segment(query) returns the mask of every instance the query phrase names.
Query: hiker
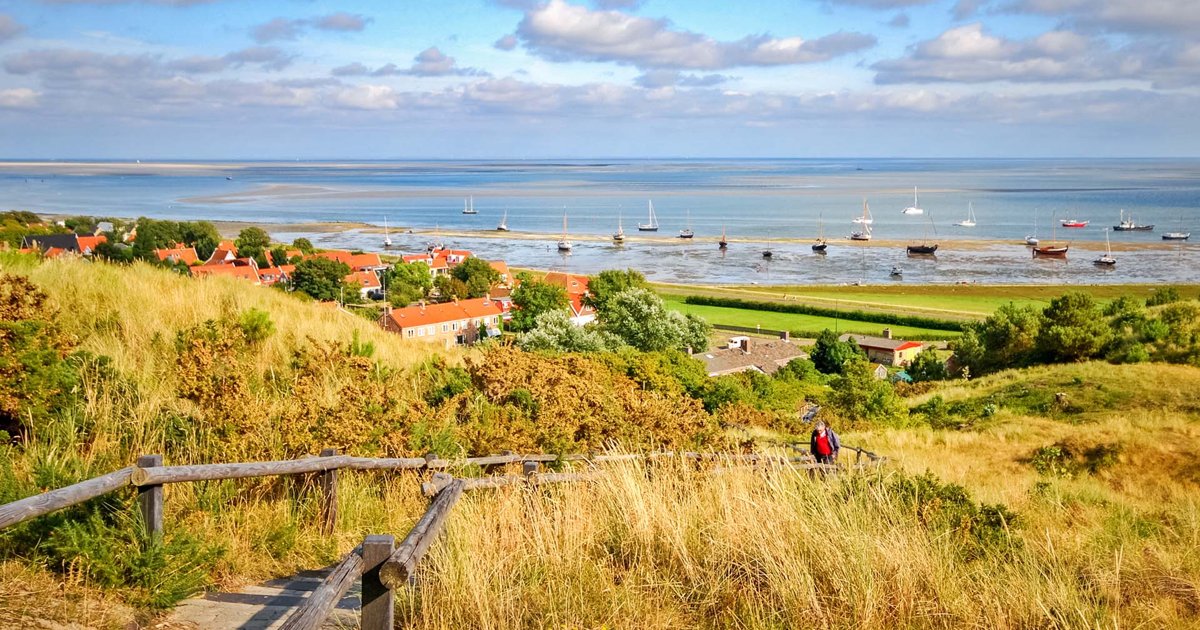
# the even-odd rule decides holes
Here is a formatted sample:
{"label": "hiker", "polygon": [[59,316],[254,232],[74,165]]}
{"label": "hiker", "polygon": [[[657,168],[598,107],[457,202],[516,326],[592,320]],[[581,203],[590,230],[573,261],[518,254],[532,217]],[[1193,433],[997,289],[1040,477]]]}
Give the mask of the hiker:
{"label": "hiker", "polygon": [[818,421],[811,435],[810,442],[810,450],[818,464],[835,464],[840,448],[840,441],[835,432],[822,421]]}

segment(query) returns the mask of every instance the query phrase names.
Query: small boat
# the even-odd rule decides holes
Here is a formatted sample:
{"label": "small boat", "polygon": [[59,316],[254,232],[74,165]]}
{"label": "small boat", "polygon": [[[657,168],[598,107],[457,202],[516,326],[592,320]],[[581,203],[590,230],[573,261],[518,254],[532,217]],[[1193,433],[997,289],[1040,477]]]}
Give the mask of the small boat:
{"label": "small boat", "polygon": [[973,203],[969,201],[968,216],[965,220],[953,224],[958,227],[976,227],[976,218],[973,209]]}
{"label": "small boat", "polygon": [[873,224],[873,218],[870,213],[866,198],[863,198],[863,215],[856,217],[851,221],[856,224],[869,225]]}
{"label": "small boat", "polygon": [[619,213],[618,225],[618,229],[612,236],[613,241],[618,244],[623,243],[625,239],[625,235],[623,230],[622,219],[621,215]]}
{"label": "small boat", "polygon": [[849,240],[860,241],[868,241],[872,239],[872,234],[869,228],[867,228],[861,231],[853,231],[849,236]]}
{"label": "small boat", "polygon": [[567,237],[567,216],[564,211],[563,220],[563,230],[562,235],[557,244],[558,252],[570,252],[574,246]]}
{"label": "small boat", "polygon": [[679,239],[692,239],[694,236],[694,232],[691,228],[690,217],[690,209],[687,212],[687,227],[679,232]]}
{"label": "small boat", "polygon": [[1108,230],[1105,230],[1106,240],[1106,253],[1093,261],[1096,266],[1111,267],[1116,265],[1116,259],[1112,256]]}
{"label": "small boat", "polygon": [[1153,231],[1155,225],[1138,225],[1133,219],[1132,214],[1126,217],[1122,208],[1121,213],[1121,217],[1118,225],[1112,227],[1114,231]]}
{"label": "small boat", "polygon": [[819,219],[819,234],[817,240],[811,247],[813,252],[821,253],[825,253],[827,246],[827,242],[824,236],[823,229],[823,215]]}
{"label": "small boat", "polygon": [[726,229],[723,225],[722,231],[722,235],[720,240],[718,244],[720,250],[727,250],[728,242],[726,236]]}
{"label": "small boat", "polygon": [[914,200],[913,205],[902,210],[901,213],[907,215],[920,215],[924,213],[924,210],[919,205],[917,195],[917,189],[914,185]]}
{"label": "small boat", "polygon": [[1167,232],[1162,235],[1162,240],[1184,241],[1190,239],[1190,232]]}
{"label": "small boat", "polygon": [[1032,246],[1036,246],[1039,244],[1039,240],[1035,233],[1037,233],[1038,215],[1037,209],[1035,209],[1035,217],[1034,228],[1033,233],[1025,237],[1025,241],[1026,245]]}
{"label": "small boat", "polygon": [[1061,221],[1061,226],[1068,228],[1082,228],[1087,227],[1090,221],[1081,221],[1074,219],[1065,219]]}
{"label": "small boat", "polygon": [[464,208],[461,214],[468,215],[474,215],[478,214],[477,210],[473,207],[473,195],[467,199],[469,200],[464,200]]}
{"label": "small boat", "polygon": [[[1070,245],[1063,245],[1051,244],[1043,246],[1037,245],[1032,247],[1032,254],[1034,258],[1042,257],[1065,258]],[[1052,230],[1052,243],[1056,240],[1056,231]]]}
{"label": "small boat", "polygon": [[509,231],[507,224],[507,209],[506,209],[502,218],[495,231],[500,231],[505,232]]}
{"label": "small boat", "polygon": [[393,245],[392,239],[390,237],[388,225],[386,217],[385,216],[384,223],[385,233],[385,237],[383,243],[383,247],[386,249],[390,249]]}
{"label": "small boat", "polygon": [[936,237],[936,229],[933,225],[931,214],[929,214],[923,241],[920,245],[911,244],[907,246],[906,250],[909,255],[934,255],[939,247],[937,243],[929,244],[928,239],[929,227],[934,227]]}
{"label": "small boat", "polygon": [[648,222],[644,224],[638,223],[638,231],[652,231],[650,232],[658,231],[659,225],[654,212],[652,201],[648,201]]}
{"label": "small boat", "polygon": [[893,266],[890,272],[890,276],[895,277],[901,277],[903,274],[903,270],[898,266]]}
{"label": "small boat", "polygon": [[762,257],[765,259],[771,259],[773,256],[773,252],[770,250],[764,250],[762,253]]}
{"label": "small boat", "polygon": [[1032,246],[1036,246],[1039,244],[1039,240],[1036,236],[1032,235],[1027,235],[1025,239],[1026,245]]}

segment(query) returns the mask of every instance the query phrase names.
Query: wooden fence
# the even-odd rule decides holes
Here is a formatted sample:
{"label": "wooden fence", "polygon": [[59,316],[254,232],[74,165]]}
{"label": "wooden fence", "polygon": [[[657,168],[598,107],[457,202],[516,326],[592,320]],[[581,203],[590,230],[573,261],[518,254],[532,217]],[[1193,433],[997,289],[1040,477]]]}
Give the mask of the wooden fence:
{"label": "wooden fence", "polygon": [[[429,506],[398,546],[391,535],[371,535],[340,561],[324,581],[286,621],[282,628],[294,630],[319,628],[356,580],[362,581],[361,629],[369,630],[391,629],[394,610],[394,590],[411,585],[418,565],[440,533],[450,513],[465,491],[519,484],[547,484],[594,479],[603,472],[595,469],[597,463],[668,458],[752,465],[784,466],[816,472],[834,472],[843,469],[837,465],[816,463],[805,452],[797,456],[682,452],[660,452],[641,454],[591,454],[561,455],[508,453],[448,461],[430,453],[423,458],[368,458],[340,455],[333,449],[324,449],[318,457],[268,462],[164,466],[161,455],[142,455],[134,466],[0,506],[0,529],[113,492],[125,486],[135,486],[148,538],[161,538],[163,531],[163,488],[164,484],[285,475],[317,474],[321,497],[320,524],[323,532],[332,533],[337,520],[337,476],[339,470],[408,470],[433,472],[429,480],[421,484],[422,493],[431,498]],[[445,470],[477,466],[483,469],[521,463],[523,474],[456,478]],[[592,469],[582,472],[541,472],[542,463],[586,462]],[[859,447],[842,446],[857,453],[855,467],[882,462],[884,458]]]}

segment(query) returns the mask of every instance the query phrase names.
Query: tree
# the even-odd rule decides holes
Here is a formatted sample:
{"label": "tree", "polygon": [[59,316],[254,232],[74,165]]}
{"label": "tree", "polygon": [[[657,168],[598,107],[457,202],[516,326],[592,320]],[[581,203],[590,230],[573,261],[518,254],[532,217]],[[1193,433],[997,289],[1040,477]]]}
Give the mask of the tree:
{"label": "tree", "polygon": [[605,270],[596,275],[589,278],[588,295],[585,299],[585,303],[595,308],[598,314],[602,317],[607,308],[609,301],[617,294],[632,288],[648,288],[648,284],[644,276],[638,271],[631,269],[623,270]]}
{"label": "tree", "polygon": [[542,313],[535,320],[534,328],[518,336],[517,345],[525,351],[585,352],[597,352],[615,349],[621,345],[621,341],[593,326],[578,326],[572,323],[566,311],[562,310],[555,310]]}
{"label": "tree", "polygon": [[216,227],[210,222],[204,221],[184,222],[179,223],[180,241],[186,245],[194,247],[200,260],[207,260],[219,244],[221,239]]}
{"label": "tree", "polygon": [[454,299],[467,299],[469,289],[466,284],[460,280],[447,275],[440,275],[434,281],[434,286],[443,301],[448,301]]}
{"label": "tree", "polygon": [[810,356],[817,370],[826,374],[841,374],[846,364],[852,359],[864,356],[862,351],[857,344],[852,341],[839,341],[837,334],[826,328],[818,336]]}
{"label": "tree", "polygon": [[844,365],[842,375],[832,380],[829,401],[843,416],[855,421],[876,423],[891,426],[898,426],[904,423],[907,417],[907,409],[889,382],[875,378],[869,362],[863,357],[859,356],[851,359]]}
{"label": "tree", "polygon": [[1080,292],[1070,292],[1052,300],[1043,312],[1044,323],[1036,338],[1037,351],[1047,360],[1053,362],[1064,362],[1085,360],[1099,355],[1108,342],[1111,330],[1094,299],[1090,295]]}
{"label": "tree", "polygon": [[269,234],[261,228],[252,226],[241,230],[238,237],[235,242],[238,249],[239,256],[244,257],[255,258],[258,262],[260,266],[265,266],[265,258],[264,254],[270,246],[271,242]]}
{"label": "tree", "polygon": [[477,298],[486,296],[494,285],[500,280],[500,274],[485,259],[473,258],[468,258],[457,265],[451,270],[450,275],[467,286],[467,298]]}
{"label": "tree", "polygon": [[948,376],[945,364],[933,347],[929,346],[920,352],[905,370],[914,382],[941,380],[945,380]]}
{"label": "tree", "polygon": [[393,306],[406,306],[417,301],[428,297],[433,287],[433,280],[428,265],[423,262],[419,261],[410,263],[400,263],[393,265],[386,273],[386,284],[389,300]]}
{"label": "tree", "polygon": [[627,344],[639,350],[650,352],[672,349],[682,350],[690,346],[694,350],[702,350],[707,347],[708,324],[698,317],[685,315],[674,311],[667,311],[661,298],[645,288],[631,288],[612,296],[607,302],[606,311],[601,323],[603,329],[621,339]]}
{"label": "tree", "polygon": [[292,246],[304,254],[309,255],[315,252],[315,248],[309,239],[301,237],[294,240]]}
{"label": "tree", "polygon": [[182,234],[178,223],[171,221],[163,221],[142,217],[138,219],[136,227],[137,235],[132,247],[134,257],[143,260],[157,260],[153,250],[172,247],[177,243],[182,241]]}
{"label": "tree", "polygon": [[518,276],[519,284],[513,291],[511,296],[514,307],[513,318],[509,327],[516,331],[525,331],[534,328],[536,317],[543,313],[556,310],[566,310],[569,306],[569,301],[564,288],[537,280],[528,274],[523,273]]}
{"label": "tree", "polygon": [[1146,305],[1149,307],[1159,306],[1183,300],[1177,288],[1172,286],[1158,288],[1146,301]]}
{"label": "tree", "polygon": [[297,264],[292,275],[292,284],[294,289],[322,301],[336,301],[348,292],[358,296],[358,288],[351,285],[347,286],[344,279],[351,271],[348,265],[334,260],[323,258],[312,258],[301,261]]}

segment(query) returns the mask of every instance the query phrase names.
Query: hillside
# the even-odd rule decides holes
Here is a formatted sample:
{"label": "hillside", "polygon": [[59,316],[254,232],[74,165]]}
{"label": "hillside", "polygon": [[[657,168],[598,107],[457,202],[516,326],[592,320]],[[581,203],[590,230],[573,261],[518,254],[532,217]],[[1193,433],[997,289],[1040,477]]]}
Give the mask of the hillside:
{"label": "hillside", "polygon": [[[892,458],[880,474],[823,481],[792,473],[627,466],[589,486],[473,493],[454,511],[447,536],[433,548],[417,589],[398,602],[398,618],[417,627],[1024,627],[1189,627],[1200,621],[1199,470],[1193,454],[1200,451],[1200,368],[1150,363],[1121,365],[1094,362],[1028,368],[895,390],[887,382],[820,375],[804,360],[770,377],[751,373],[709,380],[700,365],[679,353],[529,353],[506,347],[448,353],[403,341],[355,315],[234,280],[193,280],[163,269],[0,255],[1,370],[8,370],[0,406],[11,440],[0,449],[0,503],[119,468],[143,453],[162,453],[169,463],[263,460],[306,456],[330,446],[359,455],[476,454],[502,450],[576,452],[610,447],[787,450],[786,444],[808,438],[798,412],[817,401],[846,444],[860,445]],[[166,490],[167,540],[158,548],[135,536],[133,493],[122,493],[0,532],[0,617],[26,627],[44,619],[104,628],[157,620],[176,601],[206,587],[227,588],[325,565],[372,533],[405,533],[425,504],[412,477],[358,471],[340,478],[341,510],[333,537],[316,531],[317,504],[290,479],[184,484]]]}

